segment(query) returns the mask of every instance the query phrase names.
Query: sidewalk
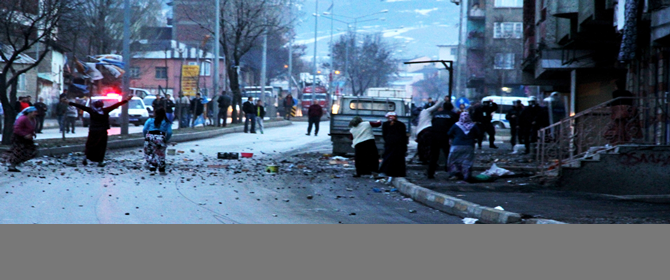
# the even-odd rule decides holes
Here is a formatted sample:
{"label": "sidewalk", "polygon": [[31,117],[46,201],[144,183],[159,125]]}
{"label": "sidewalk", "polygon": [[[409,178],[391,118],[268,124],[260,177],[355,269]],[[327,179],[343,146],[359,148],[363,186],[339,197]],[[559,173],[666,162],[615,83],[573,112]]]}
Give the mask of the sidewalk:
{"label": "sidewalk", "polygon": [[477,157],[474,174],[478,174],[491,167],[493,163],[522,175],[510,178],[500,178],[494,182],[469,184],[461,181],[449,181],[442,164],[434,180],[427,179],[425,174],[427,166],[416,165],[408,166],[408,178],[393,179],[392,184],[406,195],[415,200],[445,212],[463,217],[474,218],[484,223],[532,223],[547,224],[558,223],[603,224],[649,223],[664,224],[670,223],[670,204],[640,202],[604,195],[564,191],[554,186],[552,178],[534,176],[534,160],[526,155],[512,155],[511,144],[496,144],[501,148],[497,150],[486,148],[477,151]]}

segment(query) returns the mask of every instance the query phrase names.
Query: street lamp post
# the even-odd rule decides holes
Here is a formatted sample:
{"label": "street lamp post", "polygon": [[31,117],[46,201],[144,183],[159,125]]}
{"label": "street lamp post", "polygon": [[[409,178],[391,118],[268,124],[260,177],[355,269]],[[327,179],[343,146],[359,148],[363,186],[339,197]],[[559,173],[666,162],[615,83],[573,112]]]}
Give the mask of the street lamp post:
{"label": "street lamp post", "polygon": [[314,18],[315,16],[315,27],[314,48],[314,67],[313,71],[312,90],[312,97],[314,101],[316,97],[316,77],[318,69],[317,66],[317,54],[318,32],[318,16],[319,18],[318,10],[318,6],[319,2],[320,1],[316,0]]}

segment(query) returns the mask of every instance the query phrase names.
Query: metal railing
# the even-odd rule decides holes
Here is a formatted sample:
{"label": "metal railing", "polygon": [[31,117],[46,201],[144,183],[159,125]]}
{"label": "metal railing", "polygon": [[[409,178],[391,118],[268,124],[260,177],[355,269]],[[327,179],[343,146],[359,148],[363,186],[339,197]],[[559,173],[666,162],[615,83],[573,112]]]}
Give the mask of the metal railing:
{"label": "metal railing", "polygon": [[599,150],[606,150],[617,146],[630,144],[639,145],[670,145],[670,121],[669,114],[670,108],[669,97],[667,93],[664,98],[618,98],[598,105],[538,131],[537,150],[537,158],[539,171],[544,175],[548,171],[557,171],[560,176],[563,166],[573,164],[593,152]]}

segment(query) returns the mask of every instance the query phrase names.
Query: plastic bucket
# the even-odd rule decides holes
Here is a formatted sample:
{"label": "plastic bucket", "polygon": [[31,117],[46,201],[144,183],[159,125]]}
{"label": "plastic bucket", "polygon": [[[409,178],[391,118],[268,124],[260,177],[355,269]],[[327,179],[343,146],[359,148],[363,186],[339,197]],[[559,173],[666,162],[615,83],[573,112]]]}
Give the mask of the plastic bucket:
{"label": "plastic bucket", "polygon": [[279,166],[275,165],[268,165],[266,168],[266,172],[269,173],[273,174],[277,174],[279,169]]}

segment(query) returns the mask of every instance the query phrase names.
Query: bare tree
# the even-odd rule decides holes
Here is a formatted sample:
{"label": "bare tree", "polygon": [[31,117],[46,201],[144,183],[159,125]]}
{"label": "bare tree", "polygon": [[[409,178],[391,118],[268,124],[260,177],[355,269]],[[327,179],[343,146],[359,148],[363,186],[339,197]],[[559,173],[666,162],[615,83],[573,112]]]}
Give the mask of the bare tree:
{"label": "bare tree", "polygon": [[437,99],[444,96],[448,96],[449,92],[449,84],[445,78],[441,78],[440,76],[436,74],[426,79],[416,82],[414,85],[418,90],[426,94],[426,96],[430,97],[434,99]]}
{"label": "bare tree", "polygon": [[[293,22],[292,18],[287,18],[288,0],[221,0],[221,14],[220,23],[221,38],[219,42],[224,55],[230,88],[233,93],[233,122],[241,122],[241,115],[237,110],[237,105],[241,105],[242,101],[238,70],[242,62],[243,57],[255,47],[260,45],[262,36],[267,32],[284,33],[290,29]],[[201,14],[209,12],[200,10],[200,14],[193,14],[187,15],[191,20],[197,23],[203,28],[214,34],[213,27],[215,23],[211,22],[211,14]]]}
{"label": "bare tree", "polygon": [[[0,6],[0,66],[2,66],[0,73],[0,100],[5,112],[5,124],[12,124],[17,114],[13,105],[17,101],[16,97],[19,77],[38,66],[50,50],[50,43],[56,41],[60,22],[62,17],[72,12],[78,1],[74,0],[34,0],[32,1],[1,1]],[[13,125],[5,125],[3,132],[2,144],[10,144],[13,129]],[[37,57],[30,57],[27,53],[36,54],[32,51],[41,43]]]}
{"label": "bare tree", "polygon": [[356,35],[351,32],[342,36],[336,41],[332,47],[332,52],[334,56],[334,65],[335,69],[343,69],[352,91],[352,95],[362,95],[368,88],[375,87],[383,87],[388,85],[394,74],[397,74],[397,70],[398,60],[392,56],[395,50],[394,46],[385,42],[380,34],[371,34],[363,36],[361,45],[356,44]]}

